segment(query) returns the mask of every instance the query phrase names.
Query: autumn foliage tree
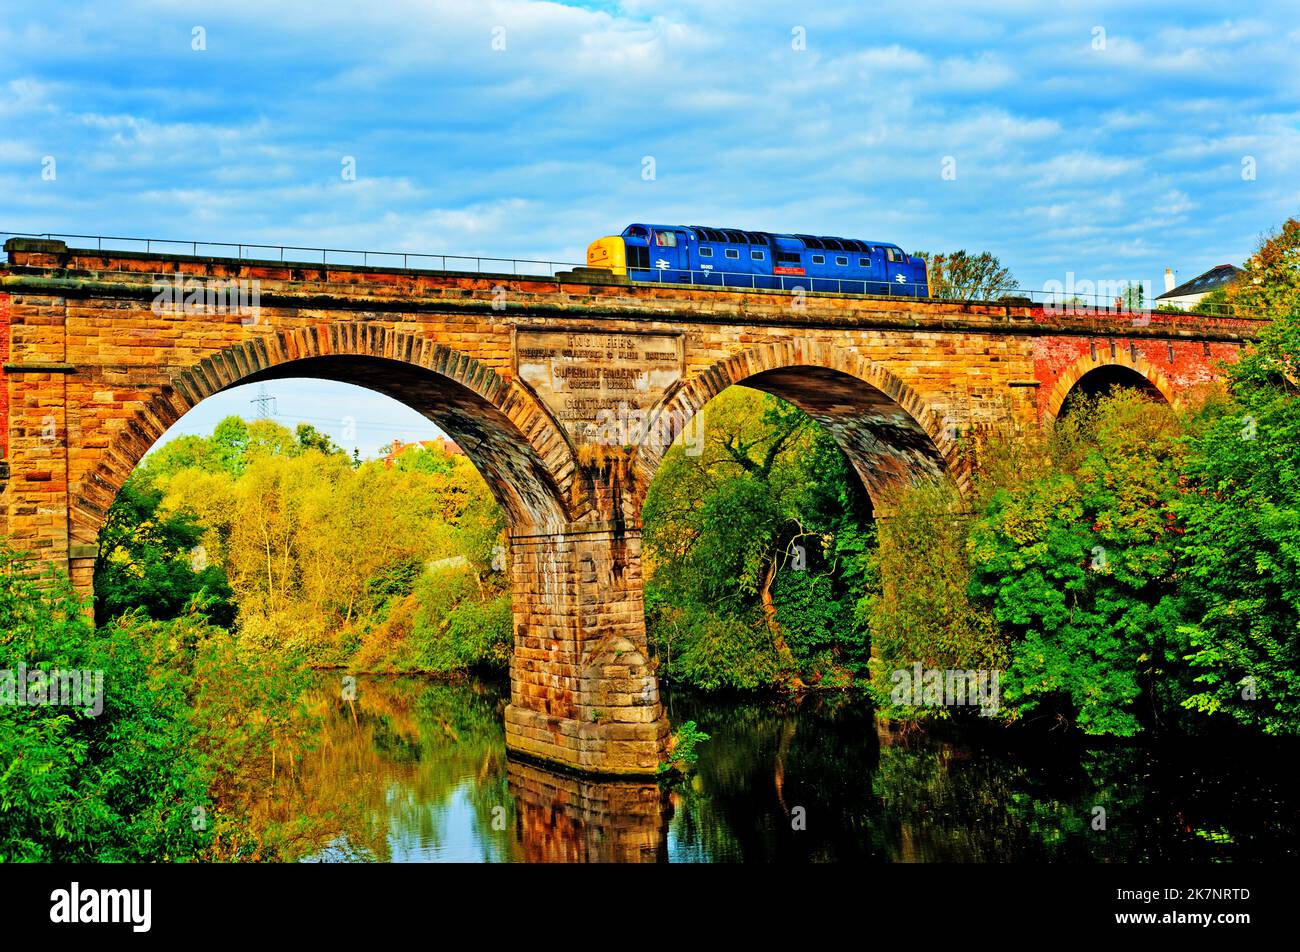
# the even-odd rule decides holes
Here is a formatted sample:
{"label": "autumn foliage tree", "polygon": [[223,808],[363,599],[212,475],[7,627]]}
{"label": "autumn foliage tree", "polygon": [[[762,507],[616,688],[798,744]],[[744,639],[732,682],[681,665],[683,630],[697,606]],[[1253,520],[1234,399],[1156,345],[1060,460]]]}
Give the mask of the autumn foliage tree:
{"label": "autumn foliage tree", "polygon": [[[509,638],[509,623],[502,623],[502,516],[485,483],[465,456],[415,446],[390,466],[378,461],[358,465],[325,435],[304,424],[291,430],[271,420],[246,421],[234,416],[220,422],[211,437],[185,436],[165,444],[145,460],[112,510],[103,576],[127,595],[111,601],[115,607],[136,594],[126,581],[150,581],[157,600],[166,594],[168,612],[203,583],[233,597],[241,639],[262,649],[302,654],[314,665],[349,662],[373,631],[399,616],[367,654],[370,664],[419,666],[437,659],[483,657],[504,665],[501,643]],[[478,602],[491,602],[491,612],[446,633],[450,614],[460,610],[472,615]],[[407,642],[421,624],[441,647],[433,654]],[[428,565],[451,562],[456,575],[429,573]],[[463,649],[466,637],[482,649]],[[148,519],[137,511],[147,501]]]}
{"label": "autumn foliage tree", "polygon": [[1254,254],[1245,262],[1241,273],[1226,289],[1227,300],[1237,313],[1265,316],[1294,315],[1300,314],[1300,220],[1291,217],[1278,229],[1263,238]]}

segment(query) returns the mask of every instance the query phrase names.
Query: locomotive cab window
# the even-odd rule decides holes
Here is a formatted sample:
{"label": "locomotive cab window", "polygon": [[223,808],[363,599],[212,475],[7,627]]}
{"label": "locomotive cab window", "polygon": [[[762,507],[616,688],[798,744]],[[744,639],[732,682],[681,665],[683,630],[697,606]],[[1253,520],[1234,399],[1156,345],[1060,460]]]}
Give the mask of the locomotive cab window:
{"label": "locomotive cab window", "polygon": [[896,249],[886,248],[888,259],[891,262],[906,262],[906,255]]}
{"label": "locomotive cab window", "polygon": [[732,248],[726,248],[725,251],[725,256],[729,259],[739,259],[739,250]]}
{"label": "locomotive cab window", "polygon": [[667,247],[677,247],[676,234],[673,232],[661,231],[655,233],[655,241],[658,246]]}

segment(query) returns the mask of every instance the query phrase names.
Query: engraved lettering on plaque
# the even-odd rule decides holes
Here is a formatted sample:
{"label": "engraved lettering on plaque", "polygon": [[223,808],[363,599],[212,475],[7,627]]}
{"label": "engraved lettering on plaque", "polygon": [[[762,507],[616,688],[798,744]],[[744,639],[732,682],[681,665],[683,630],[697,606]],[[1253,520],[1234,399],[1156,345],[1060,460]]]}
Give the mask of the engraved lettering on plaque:
{"label": "engraved lettering on plaque", "polygon": [[530,386],[577,442],[593,441],[614,420],[640,419],[662,400],[667,390],[683,378],[682,340],[675,335],[618,332],[614,333],[518,329],[515,336],[515,366],[518,379]]}

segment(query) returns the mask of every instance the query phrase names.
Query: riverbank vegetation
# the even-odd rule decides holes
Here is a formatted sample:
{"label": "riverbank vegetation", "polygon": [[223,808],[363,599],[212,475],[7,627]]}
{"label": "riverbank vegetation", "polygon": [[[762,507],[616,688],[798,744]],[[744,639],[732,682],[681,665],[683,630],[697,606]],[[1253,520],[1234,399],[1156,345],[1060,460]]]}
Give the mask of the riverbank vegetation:
{"label": "riverbank vegetation", "polygon": [[232,624],[242,645],[251,649],[298,654],[313,666],[372,671],[439,671],[506,664],[512,643],[502,517],[483,480],[465,457],[438,446],[412,446],[393,461],[358,462],[308,425],[292,431],[270,420],[247,422],[233,416],[221,422],[211,437],[186,436],[166,444],[150,455],[126,483],[103,537],[96,589],[101,617],[111,617],[124,605],[140,606],[152,617],[172,617],[180,600],[202,587],[210,603],[204,611],[215,624]]}
{"label": "riverbank vegetation", "polygon": [[[312,725],[297,707],[308,673],[290,654],[244,652],[231,634],[192,611],[162,623],[131,612],[96,630],[65,576],[39,573],[29,560],[0,547],[0,670],[7,674],[0,721],[0,861],[151,861],[279,859],[290,825],[250,827],[246,820],[269,795],[278,770],[289,773],[310,742]],[[76,671],[80,694],[66,694],[65,678]]]}

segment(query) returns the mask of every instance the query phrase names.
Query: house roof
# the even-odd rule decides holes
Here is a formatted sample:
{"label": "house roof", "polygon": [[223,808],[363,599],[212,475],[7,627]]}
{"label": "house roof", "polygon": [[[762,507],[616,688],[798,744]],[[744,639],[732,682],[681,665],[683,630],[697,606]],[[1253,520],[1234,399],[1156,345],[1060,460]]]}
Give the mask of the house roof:
{"label": "house roof", "polygon": [[1157,296],[1156,301],[1166,299],[1207,293],[1227,285],[1241,270],[1230,264],[1220,264],[1206,272],[1176,287]]}
{"label": "house roof", "polygon": [[444,437],[440,437],[433,440],[429,440],[407,443],[399,439],[395,439],[388,453],[382,458],[386,465],[390,466],[407,450],[418,447],[427,450],[440,449],[448,455],[464,455],[463,449],[453,441]]}

